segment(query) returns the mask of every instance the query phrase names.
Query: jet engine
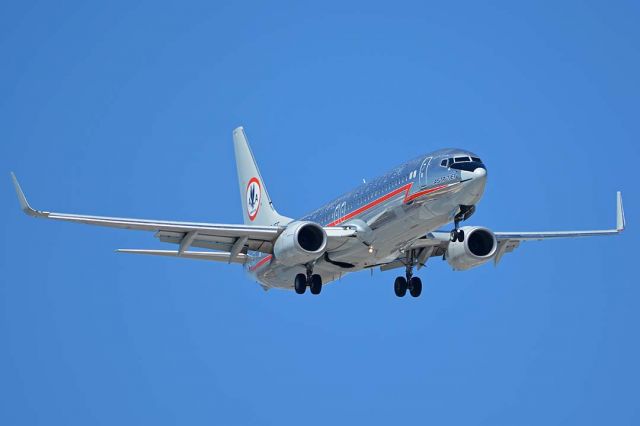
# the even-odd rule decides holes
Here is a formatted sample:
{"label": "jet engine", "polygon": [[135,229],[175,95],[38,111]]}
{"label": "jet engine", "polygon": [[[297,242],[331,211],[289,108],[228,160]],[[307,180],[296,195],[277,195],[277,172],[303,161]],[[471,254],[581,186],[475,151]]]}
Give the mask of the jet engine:
{"label": "jet engine", "polygon": [[276,260],[285,265],[290,266],[305,264],[322,256],[326,250],[327,242],[327,236],[325,231],[319,224],[311,222],[294,222],[289,224],[276,240],[273,249],[273,253]]}
{"label": "jet engine", "polygon": [[497,240],[493,232],[486,228],[466,226],[459,229],[464,230],[464,242],[450,242],[447,249],[445,257],[454,270],[466,270],[483,264],[490,260],[496,252],[497,248]]}

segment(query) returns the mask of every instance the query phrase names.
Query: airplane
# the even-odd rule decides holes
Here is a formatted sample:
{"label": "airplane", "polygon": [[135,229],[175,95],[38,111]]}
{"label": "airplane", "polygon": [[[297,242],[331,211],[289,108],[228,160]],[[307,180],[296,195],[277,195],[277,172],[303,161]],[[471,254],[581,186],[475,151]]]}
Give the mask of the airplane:
{"label": "airplane", "polygon": [[[484,192],[487,178],[487,167],[477,154],[461,149],[442,149],[413,159],[339,197],[301,218],[295,219],[281,215],[275,209],[242,127],[233,130],[234,148],[244,221],[243,225],[181,222],[80,215],[35,210],[29,204],[15,175],[11,173],[21,208],[28,216],[101,226],[154,232],[157,239],[177,246],[175,250],[117,249],[118,253],[155,255],[241,264],[266,291],[272,288],[291,289],[302,295],[308,287],[313,295],[320,294],[323,286],[352,272],[376,268],[382,271],[404,268],[404,274],[394,279],[394,294],[402,298],[408,291],[413,298],[422,294],[422,280],[414,274],[414,269],[421,269],[431,257],[442,257],[454,270],[463,271],[493,261],[496,266],[505,254],[514,251],[523,241],[593,236],[617,235],[625,229],[625,221],[621,193],[617,192],[616,229],[540,232],[495,232],[483,226],[459,226],[472,216]],[[454,228],[449,232],[437,230],[452,222]]]}

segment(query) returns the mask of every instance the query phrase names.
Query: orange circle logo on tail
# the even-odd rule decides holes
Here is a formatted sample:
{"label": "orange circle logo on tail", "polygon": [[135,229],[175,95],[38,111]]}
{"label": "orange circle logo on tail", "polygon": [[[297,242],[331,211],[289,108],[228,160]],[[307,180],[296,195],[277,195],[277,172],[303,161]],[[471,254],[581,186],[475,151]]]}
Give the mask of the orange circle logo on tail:
{"label": "orange circle logo on tail", "polygon": [[261,188],[259,180],[253,176],[249,181],[246,192],[246,206],[249,219],[252,221],[256,218],[259,209],[261,198]]}

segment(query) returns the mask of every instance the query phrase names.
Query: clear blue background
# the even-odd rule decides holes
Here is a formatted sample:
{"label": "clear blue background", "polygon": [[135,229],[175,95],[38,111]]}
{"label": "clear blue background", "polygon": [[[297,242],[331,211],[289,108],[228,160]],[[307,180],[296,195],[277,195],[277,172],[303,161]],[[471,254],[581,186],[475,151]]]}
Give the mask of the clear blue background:
{"label": "clear blue background", "polygon": [[[312,3],[176,2],[18,2],[0,5],[0,223],[2,227],[0,305],[0,425],[173,424],[529,424],[639,424],[639,296],[636,262],[638,210],[640,5],[637,1],[459,2]],[[164,219],[238,223],[241,217],[231,138],[232,128],[244,125],[277,208],[296,217],[409,158],[448,145],[477,151],[489,166],[487,193],[470,222],[503,231],[581,229],[615,226],[615,190],[623,190],[630,227],[622,237],[525,243],[497,268],[489,265],[458,274],[437,258],[420,272],[426,287],[420,299],[396,299],[391,286],[395,273],[357,273],[325,288],[320,298],[276,290],[265,293],[236,266],[185,260],[115,255],[114,248],[163,248],[150,234],[34,220],[20,214],[8,173],[15,170],[34,207],[56,211]]]}

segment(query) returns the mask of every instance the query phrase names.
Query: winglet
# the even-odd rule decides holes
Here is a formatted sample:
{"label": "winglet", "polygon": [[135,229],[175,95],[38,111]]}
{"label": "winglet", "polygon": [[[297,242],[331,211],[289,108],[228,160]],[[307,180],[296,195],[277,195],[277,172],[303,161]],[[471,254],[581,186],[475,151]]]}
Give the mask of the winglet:
{"label": "winglet", "polygon": [[616,228],[618,232],[620,232],[624,230],[626,225],[626,221],[625,219],[623,206],[621,193],[619,190],[617,193],[617,207],[616,224]]}
{"label": "winglet", "polygon": [[18,197],[21,208],[25,214],[36,217],[40,217],[47,216],[47,212],[42,212],[34,209],[30,206],[26,198],[14,173],[11,171],[11,176],[13,181],[14,187]]}

